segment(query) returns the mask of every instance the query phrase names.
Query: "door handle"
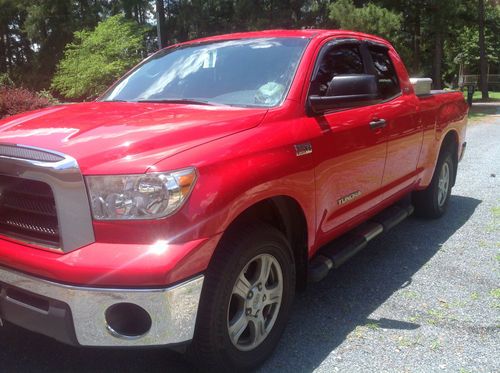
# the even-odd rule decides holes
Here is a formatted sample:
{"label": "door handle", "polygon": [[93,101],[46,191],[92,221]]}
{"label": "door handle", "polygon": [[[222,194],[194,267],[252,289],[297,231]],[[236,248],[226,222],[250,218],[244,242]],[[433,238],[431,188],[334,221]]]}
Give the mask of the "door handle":
{"label": "door handle", "polygon": [[384,128],[386,125],[387,124],[385,119],[376,119],[378,120],[374,120],[369,123],[371,129],[374,130],[372,129]]}

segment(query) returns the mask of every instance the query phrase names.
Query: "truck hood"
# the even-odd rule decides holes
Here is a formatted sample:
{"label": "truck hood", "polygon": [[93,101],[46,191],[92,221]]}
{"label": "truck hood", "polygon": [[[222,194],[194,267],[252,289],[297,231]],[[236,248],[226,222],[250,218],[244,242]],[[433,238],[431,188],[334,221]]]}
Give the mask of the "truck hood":
{"label": "truck hood", "polygon": [[57,106],[8,118],[0,121],[0,143],[7,143],[32,146],[57,151],[71,156],[77,160],[83,174],[103,174],[142,173],[161,160],[204,143],[257,126],[265,116],[267,109],[254,109],[218,106],[175,104],[108,102],[94,102],[90,103]]}

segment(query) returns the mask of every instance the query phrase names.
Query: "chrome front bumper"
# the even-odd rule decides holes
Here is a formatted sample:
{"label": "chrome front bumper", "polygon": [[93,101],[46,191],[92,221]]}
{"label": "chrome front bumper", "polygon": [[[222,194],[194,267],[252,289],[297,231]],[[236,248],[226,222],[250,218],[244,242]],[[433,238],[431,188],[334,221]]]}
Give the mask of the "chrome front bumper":
{"label": "chrome front bumper", "polygon": [[[41,279],[0,267],[0,317],[10,321],[6,311],[8,307],[13,318],[25,312],[32,325],[35,319],[35,325],[42,323],[54,307],[50,306],[38,306],[37,297],[60,304],[67,305],[69,311],[66,316],[70,322],[66,318],[64,325],[73,325],[77,344],[85,346],[145,346],[177,344],[191,340],[193,336],[198,308],[204,277],[200,276],[177,285],[162,289],[113,289],[70,286]],[[149,332],[139,337],[121,337],[112,332],[106,322],[105,313],[108,308],[119,303],[130,303],[140,306],[149,313],[152,323]],[[17,317],[14,323],[30,328],[23,324],[23,318]],[[49,335],[51,334],[35,328],[30,329]],[[16,306],[20,312],[12,311]],[[15,294],[12,298],[9,294]],[[37,323],[38,314],[40,318]]]}

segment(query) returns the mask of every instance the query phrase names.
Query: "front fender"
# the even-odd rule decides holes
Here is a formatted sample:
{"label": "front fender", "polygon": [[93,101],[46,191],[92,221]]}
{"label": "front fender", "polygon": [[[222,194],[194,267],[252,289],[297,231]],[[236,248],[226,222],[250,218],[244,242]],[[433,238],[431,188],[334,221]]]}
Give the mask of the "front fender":
{"label": "front fender", "polygon": [[[134,241],[143,244],[153,244],[161,239],[176,244],[202,239],[218,240],[230,224],[247,209],[265,199],[280,196],[287,196],[295,200],[302,209],[307,222],[309,247],[312,247],[315,234],[315,197],[314,165],[312,154],[297,156],[294,145],[307,142],[309,138],[307,129],[300,120],[279,120],[275,117],[273,122],[207,143],[157,163],[154,167],[154,171],[166,171],[191,166],[197,167],[198,179],[190,197],[182,208],[172,216],[162,219],[144,222],[99,222],[94,225],[97,239],[104,242]],[[196,250],[179,259],[178,265],[186,268],[185,262],[195,263],[198,270],[206,268],[216,245],[207,245],[205,250]]]}

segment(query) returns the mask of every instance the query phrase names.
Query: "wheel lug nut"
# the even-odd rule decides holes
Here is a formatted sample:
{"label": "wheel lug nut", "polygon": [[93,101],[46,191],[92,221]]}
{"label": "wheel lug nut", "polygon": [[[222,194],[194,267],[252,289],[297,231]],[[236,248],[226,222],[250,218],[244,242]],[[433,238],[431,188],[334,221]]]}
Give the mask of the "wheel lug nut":
{"label": "wheel lug nut", "polygon": [[258,290],[261,291],[262,289],[262,284],[259,284],[258,286]]}
{"label": "wheel lug nut", "polygon": [[250,290],[247,296],[249,300],[250,299],[253,297],[253,292],[251,291]]}
{"label": "wheel lug nut", "polygon": [[263,296],[263,301],[267,300],[266,299],[266,295]]}
{"label": "wheel lug nut", "polygon": [[247,308],[246,310],[246,314],[247,316],[251,315],[251,308]]}

